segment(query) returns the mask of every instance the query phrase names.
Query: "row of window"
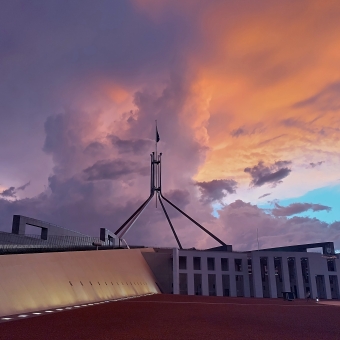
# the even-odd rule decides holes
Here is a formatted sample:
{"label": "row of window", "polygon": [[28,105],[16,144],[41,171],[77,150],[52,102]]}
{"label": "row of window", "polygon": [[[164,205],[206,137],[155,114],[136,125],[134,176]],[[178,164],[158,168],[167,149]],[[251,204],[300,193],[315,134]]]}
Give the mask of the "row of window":
{"label": "row of window", "polygon": [[[221,258],[220,261],[220,269],[223,271],[229,271],[229,259],[227,258]],[[207,257],[207,269],[212,271],[216,270],[215,260],[216,259],[211,257]],[[201,270],[201,264],[202,258],[200,257],[193,257],[193,269],[196,270]],[[179,256],[179,269],[183,269],[186,270],[187,268],[187,257],[185,256]],[[234,259],[234,263],[235,271],[240,272],[242,271],[242,259]]]}
{"label": "row of window", "polygon": [[[220,269],[223,271],[229,271],[229,258],[220,258]],[[193,257],[193,270],[201,270],[201,265],[202,257]],[[216,270],[215,262],[215,258],[209,257],[207,259],[207,269],[212,271]],[[179,256],[179,269],[187,269],[187,256]],[[240,272],[242,271],[242,259],[234,259],[234,263],[235,271]],[[327,263],[328,271],[336,271],[335,260],[331,259],[327,259]],[[289,266],[294,259],[295,262],[295,258],[290,257],[288,260],[288,264]],[[302,258],[301,261],[306,261],[308,258]],[[262,260],[268,258],[261,258],[261,262]],[[264,267],[267,267],[266,263]]]}
{"label": "row of window", "polygon": [[[220,277],[217,277],[216,274],[207,274],[207,284],[206,289],[207,290],[203,291],[202,282],[202,274],[195,273],[193,276],[193,289],[195,295],[205,295],[216,296],[217,294],[216,284],[217,280],[220,280],[221,295],[226,296],[230,296],[230,281],[232,278],[228,275],[224,274]],[[234,280],[235,284],[234,288],[236,291],[236,296],[240,297],[244,296],[245,290],[244,283],[244,279],[243,275],[235,275]],[[179,273],[179,293],[184,295],[188,294],[188,273]]]}
{"label": "row of window", "polygon": [[[133,285],[148,285],[147,283],[143,282],[132,282],[134,283],[125,282],[126,285],[130,285],[129,284],[132,286]],[[99,281],[97,282],[92,283],[90,280],[89,283],[92,287],[94,283],[95,284],[98,283],[98,285],[101,285]],[[109,282],[109,284],[107,282],[103,282],[106,284],[104,285],[108,285],[111,283],[111,285],[114,285],[114,283],[112,282]],[[119,282],[118,282],[115,283],[119,286],[121,284],[122,285],[124,285],[124,282],[120,282],[120,283],[119,285]],[[85,282],[79,281],[82,287],[83,285],[84,287]],[[75,284],[70,281],[69,282],[70,286],[72,286]]]}

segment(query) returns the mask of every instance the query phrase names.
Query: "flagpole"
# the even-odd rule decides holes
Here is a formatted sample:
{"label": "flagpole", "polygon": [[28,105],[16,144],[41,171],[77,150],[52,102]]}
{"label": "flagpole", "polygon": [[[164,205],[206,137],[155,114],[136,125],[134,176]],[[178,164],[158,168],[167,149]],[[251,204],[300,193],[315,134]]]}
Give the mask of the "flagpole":
{"label": "flagpole", "polygon": [[155,141],[156,155],[156,160],[157,158],[157,120],[155,120],[155,130],[156,128],[155,133]]}
{"label": "flagpole", "polygon": [[[158,157],[157,152],[157,120],[155,120],[155,143],[156,157],[156,161]],[[156,180],[155,181],[155,185],[157,189],[157,175],[158,171],[155,171]],[[157,191],[156,193],[156,209],[157,207]],[[158,168],[157,162],[156,165]]]}

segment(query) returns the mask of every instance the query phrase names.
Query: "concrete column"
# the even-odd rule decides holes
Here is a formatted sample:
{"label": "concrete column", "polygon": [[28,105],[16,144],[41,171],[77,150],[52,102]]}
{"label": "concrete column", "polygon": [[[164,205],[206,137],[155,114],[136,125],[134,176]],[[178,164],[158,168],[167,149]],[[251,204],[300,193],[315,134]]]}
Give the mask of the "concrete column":
{"label": "concrete column", "polygon": [[235,297],[237,296],[236,285],[236,280],[235,263],[235,259],[233,258],[229,258],[229,266],[230,284],[230,295],[231,297]]}
{"label": "concrete column", "polygon": [[300,299],[304,299],[306,294],[304,290],[303,279],[301,264],[301,258],[299,257],[295,257],[296,271],[297,286],[298,294]]}
{"label": "concrete column", "polygon": [[282,261],[281,263],[282,267],[283,285],[283,291],[285,292],[289,292],[291,291],[290,284],[289,274],[288,265],[288,261],[287,257],[283,256],[282,257]]}
{"label": "concrete column", "polygon": [[248,259],[246,258],[245,260],[244,258],[245,264],[243,267],[244,286],[244,296],[246,297],[250,297],[250,286],[249,281],[248,264]]}
{"label": "concrete column", "polygon": [[201,257],[202,278],[202,295],[207,296],[209,296],[208,276],[207,261],[207,257]]}
{"label": "concrete column", "polygon": [[220,273],[216,273],[216,295],[219,296],[223,296],[222,278],[222,274]]}
{"label": "concrete column", "polygon": [[216,256],[215,259],[215,265],[216,283],[216,295],[219,296],[223,296],[222,278],[221,260],[221,258]]}
{"label": "concrete column", "polygon": [[314,300],[318,295],[316,283],[316,275],[310,268],[310,280],[311,292],[311,296]]}
{"label": "concrete column", "polygon": [[254,297],[261,298],[263,298],[263,293],[262,280],[261,273],[260,258],[256,253],[256,256],[253,256],[252,261],[253,282],[254,290]]}
{"label": "concrete column", "polygon": [[277,290],[275,273],[274,258],[273,256],[267,257],[268,271],[269,280],[270,292],[270,297],[273,298],[277,298]]}
{"label": "concrete column", "polygon": [[325,280],[325,284],[326,298],[328,299],[332,299],[330,283],[329,278],[329,274],[327,271],[324,275]]}
{"label": "concrete column", "polygon": [[25,235],[26,221],[24,217],[20,215],[13,215],[12,229],[12,233],[15,234]]}
{"label": "concrete column", "polygon": [[195,295],[194,283],[194,279],[193,262],[193,257],[191,256],[187,256],[187,279],[188,291],[188,295]]}
{"label": "concrete column", "polygon": [[179,250],[176,248],[174,248],[173,251],[173,294],[179,294]]}
{"label": "concrete column", "polygon": [[216,295],[219,296],[223,296],[222,278],[221,263],[221,259],[217,257],[215,259],[215,264],[216,282]]}

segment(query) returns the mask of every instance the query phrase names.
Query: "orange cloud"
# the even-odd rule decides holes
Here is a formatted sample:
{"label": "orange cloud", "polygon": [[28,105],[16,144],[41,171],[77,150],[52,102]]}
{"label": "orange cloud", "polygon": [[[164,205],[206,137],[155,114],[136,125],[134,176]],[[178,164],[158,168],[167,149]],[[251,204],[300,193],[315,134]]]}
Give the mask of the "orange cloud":
{"label": "orange cloud", "polygon": [[201,37],[200,48],[185,51],[188,63],[197,75],[193,80],[191,98],[188,102],[190,114],[183,112],[183,120],[198,133],[200,141],[210,148],[207,157],[194,178],[199,181],[231,177],[246,184],[250,179],[243,171],[245,167],[257,164],[259,160],[270,163],[279,160],[292,160],[296,167],[303,167],[306,162],[328,158],[329,177],[321,179],[323,184],[336,178],[336,170],[340,163],[339,153],[340,145],[338,136],[340,129],[339,111],[340,77],[340,8],[337,1],[312,0],[295,2],[287,1],[228,2],[220,1],[201,2],[189,1],[176,2],[170,1],[136,0],[137,6],[154,19],[164,19],[169,12],[185,13]]}
{"label": "orange cloud", "polygon": [[[340,66],[338,62],[340,47],[340,12],[333,2],[314,1],[302,4],[272,3],[265,9],[256,13],[236,13],[237,20],[228,20],[234,13],[228,15],[228,6],[212,7],[202,22],[212,52],[207,57],[193,56],[206,83],[211,95],[209,110],[211,116],[208,127],[209,145],[212,150],[196,177],[199,181],[228,176],[238,176],[241,180],[246,178],[240,171],[246,166],[254,164],[260,159],[265,161],[294,158],[298,161],[305,152],[309,153],[310,157],[317,156],[315,151],[334,152],[340,145],[336,136],[340,127],[334,109],[319,110],[315,99],[314,105],[294,105],[322,92],[319,100],[332,101],[336,91],[331,89],[326,93],[328,87],[340,80]],[[244,133],[237,138],[231,134],[239,129]],[[335,165],[340,161],[336,158]]]}

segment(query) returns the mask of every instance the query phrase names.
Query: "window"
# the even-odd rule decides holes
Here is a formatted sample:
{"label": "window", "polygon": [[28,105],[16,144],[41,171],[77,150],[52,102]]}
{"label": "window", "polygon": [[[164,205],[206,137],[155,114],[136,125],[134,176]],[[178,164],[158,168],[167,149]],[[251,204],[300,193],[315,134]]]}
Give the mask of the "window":
{"label": "window", "polygon": [[179,256],[179,269],[187,269],[187,258],[184,256]]}
{"label": "window", "polygon": [[209,296],[216,296],[216,275],[214,274],[208,274],[208,284],[209,292]]}
{"label": "window", "polygon": [[301,258],[301,269],[304,283],[307,284],[309,284],[309,267],[308,258]]}
{"label": "window", "polygon": [[194,283],[195,295],[202,295],[202,275],[200,274],[194,274]]}
{"label": "window", "polygon": [[194,270],[201,270],[201,258],[199,257],[193,257],[193,266]]}
{"label": "window", "polygon": [[207,258],[207,262],[208,270],[215,270],[215,258]]}
{"label": "window", "polygon": [[[179,276],[179,286],[180,294],[182,295],[186,295],[188,294],[187,285],[187,274],[185,273],[180,273]],[[184,258],[186,258],[185,256]]]}
{"label": "window", "polygon": [[229,267],[228,258],[221,258],[221,270],[224,271],[228,271],[229,269]]}
{"label": "window", "polygon": [[334,259],[327,259],[327,263],[328,271],[336,271],[335,267],[335,263]]}
{"label": "window", "polygon": [[234,260],[235,262],[235,271],[239,271],[238,272],[242,271],[242,259],[236,259]]}

